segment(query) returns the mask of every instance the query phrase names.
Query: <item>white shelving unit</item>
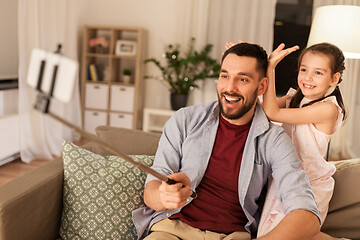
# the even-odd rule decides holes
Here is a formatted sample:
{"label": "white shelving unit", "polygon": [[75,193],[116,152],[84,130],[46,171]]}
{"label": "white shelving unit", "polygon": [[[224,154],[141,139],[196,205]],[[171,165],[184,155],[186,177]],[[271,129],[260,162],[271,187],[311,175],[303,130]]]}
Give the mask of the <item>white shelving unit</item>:
{"label": "white shelving unit", "polygon": [[[82,86],[83,129],[95,134],[95,128],[100,125],[104,125],[127,128],[140,129],[142,125],[143,103],[143,80],[146,31],[141,28],[126,27],[106,26],[85,26],[83,35],[82,70],[81,80]],[[90,43],[101,38],[109,43],[107,47],[92,47]],[[130,70],[132,74],[130,81],[124,77],[123,73]]]}

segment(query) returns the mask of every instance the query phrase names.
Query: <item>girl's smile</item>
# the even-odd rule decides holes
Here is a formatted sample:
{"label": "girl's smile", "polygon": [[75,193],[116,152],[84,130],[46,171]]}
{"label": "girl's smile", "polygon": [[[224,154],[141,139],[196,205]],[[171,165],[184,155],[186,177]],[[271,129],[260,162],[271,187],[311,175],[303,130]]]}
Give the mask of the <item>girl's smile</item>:
{"label": "girl's smile", "polygon": [[315,87],[315,86],[303,83],[303,86],[306,88],[310,88],[311,89]]}

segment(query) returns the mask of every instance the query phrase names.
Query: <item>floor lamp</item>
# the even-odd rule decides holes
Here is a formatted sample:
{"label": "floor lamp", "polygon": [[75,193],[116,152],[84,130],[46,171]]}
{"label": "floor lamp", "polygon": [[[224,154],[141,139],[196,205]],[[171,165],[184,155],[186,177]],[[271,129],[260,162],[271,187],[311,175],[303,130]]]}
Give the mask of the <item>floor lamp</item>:
{"label": "floor lamp", "polygon": [[[333,44],[340,48],[343,52],[346,59],[360,59],[360,6],[348,5],[329,5],[327,6],[323,6],[316,9],[312,23],[307,46],[310,46],[317,43],[326,42]],[[329,157],[330,147],[330,141],[329,143],[327,153],[327,158]]]}

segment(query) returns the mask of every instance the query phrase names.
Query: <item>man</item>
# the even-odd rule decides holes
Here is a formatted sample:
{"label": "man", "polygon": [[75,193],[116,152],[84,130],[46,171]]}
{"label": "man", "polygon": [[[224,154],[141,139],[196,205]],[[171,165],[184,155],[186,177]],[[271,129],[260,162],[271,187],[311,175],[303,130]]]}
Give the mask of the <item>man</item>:
{"label": "man", "polygon": [[[144,194],[145,208],[134,211],[133,216],[134,223],[137,228],[139,236],[143,237],[150,233],[146,239],[249,239],[256,236],[263,200],[263,195],[268,177],[271,173],[276,183],[277,197],[281,199],[286,217],[268,234],[260,239],[311,239],[319,230],[319,214],[308,179],[302,170],[291,141],[281,127],[276,126],[270,123],[257,101],[257,97],[266,91],[268,81],[265,75],[267,67],[267,54],[260,46],[243,42],[230,48],[224,53],[217,88],[218,102],[184,108],[177,111],[165,125],[155,158],[153,168],[179,183],[170,186],[148,174]],[[189,198],[193,190],[199,196],[194,199]]]}

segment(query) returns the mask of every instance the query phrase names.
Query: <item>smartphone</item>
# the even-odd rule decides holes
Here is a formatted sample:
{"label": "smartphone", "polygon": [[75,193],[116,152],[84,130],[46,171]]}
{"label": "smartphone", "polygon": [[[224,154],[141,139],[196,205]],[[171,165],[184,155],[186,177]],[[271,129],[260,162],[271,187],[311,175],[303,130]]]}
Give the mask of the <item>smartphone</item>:
{"label": "smartphone", "polygon": [[27,82],[31,87],[35,88],[41,92],[47,94],[51,94],[55,98],[60,101],[65,103],[69,103],[72,99],[75,86],[77,80],[78,68],[78,62],[68,58],[55,53],[45,51],[45,50],[34,48],[31,54],[27,77]]}

